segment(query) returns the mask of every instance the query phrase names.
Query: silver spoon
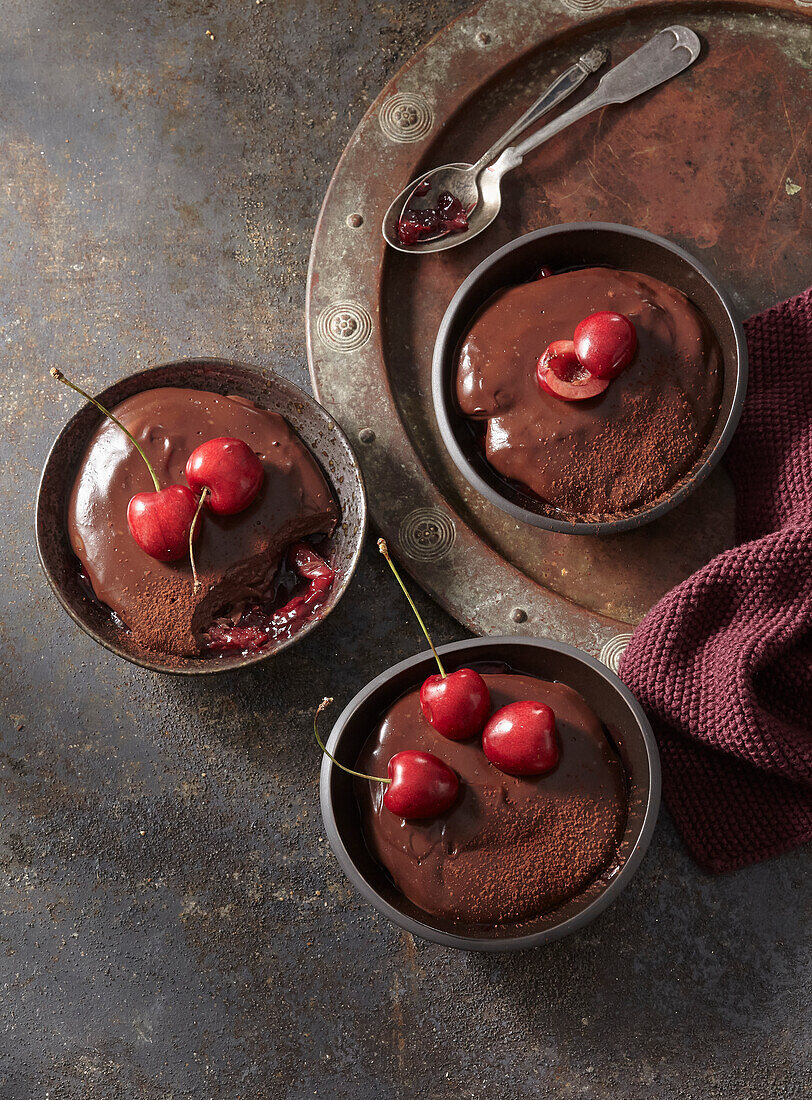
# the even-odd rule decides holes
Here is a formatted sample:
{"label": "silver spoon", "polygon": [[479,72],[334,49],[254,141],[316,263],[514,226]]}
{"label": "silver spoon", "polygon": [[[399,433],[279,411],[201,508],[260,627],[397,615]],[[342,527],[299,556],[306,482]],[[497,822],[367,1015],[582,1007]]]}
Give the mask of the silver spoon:
{"label": "silver spoon", "polygon": [[[477,177],[481,170],[490,164],[526,129],[533,125],[579,87],[590,74],[595,72],[608,60],[609,52],[601,47],[594,47],[557,78],[508,130],[473,164],[448,164],[437,168],[412,181],[392,202],[383,221],[383,236],[393,247],[410,252],[414,246],[403,246],[398,239],[398,222],[408,208],[429,209],[437,206],[441,193],[448,191],[458,198],[465,209],[473,208],[479,200]],[[421,245],[448,236],[448,230],[429,238],[424,238]],[[420,187],[429,188],[421,193]]]}
{"label": "silver spoon", "polygon": [[[483,158],[475,165],[451,165],[426,173],[407,187],[392,203],[383,221],[382,232],[387,244],[401,252],[424,254],[455,247],[468,241],[486,229],[497,216],[501,207],[501,178],[521,163],[525,155],[570,125],[592,112],[608,105],[624,103],[654,88],[682,72],[698,58],[701,46],[699,37],[687,27],[675,25],[658,32],[652,39],[606,73],[590,95],[517,145],[505,148],[504,138],[493,147],[503,150],[496,160],[481,168]],[[427,178],[431,180],[431,195],[435,190],[435,178],[439,172],[445,173],[454,171],[454,184],[444,183],[440,189],[449,190],[459,197],[464,207],[474,205],[468,219],[469,228],[462,232],[445,234],[410,245],[401,245],[397,235],[398,220],[416,188]],[[531,110],[533,114],[559,82],[557,81]],[[524,116],[509,131],[508,142],[515,137]],[[460,194],[458,179],[465,181],[466,190]],[[582,65],[583,57],[568,73]]]}

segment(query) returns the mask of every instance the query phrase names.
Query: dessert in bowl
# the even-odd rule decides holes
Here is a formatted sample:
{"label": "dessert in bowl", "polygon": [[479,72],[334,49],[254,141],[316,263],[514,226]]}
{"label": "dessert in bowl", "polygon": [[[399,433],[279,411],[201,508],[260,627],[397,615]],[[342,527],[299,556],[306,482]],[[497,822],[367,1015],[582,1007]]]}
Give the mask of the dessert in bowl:
{"label": "dessert in bowl", "polygon": [[[437,650],[450,678],[463,666],[481,676],[490,694],[489,717],[481,734],[457,738],[441,732],[427,720],[420,686],[435,667],[431,651],[401,662],[374,680],[349,703],[334,726],[326,747],[339,764],[373,777],[372,781],[351,776],[326,755],[322,762],[320,796],[327,835],[341,865],[357,889],[380,912],[411,933],[442,944],[470,950],[503,951],[538,946],[582,927],[609,905],[633,875],[651,839],[659,806],[659,761],[653,735],[640,707],[618,678],[596,660],[565,644],[526,638],[485,638],[451,644]],[[387,776],[387,763],[414,752],[436,758],[458,778],[453,800],[436,814],[407,817],[385,805],[391,789],[373,778]],[[548,708],[555,715],[552,741],[542,739],[534,765],[527,771],[526,760],[505,760],[499,716],[532,705],[534,716]]]}
{"label": "dessert in bowl", "polygon": [[[46,463],[38,495],[37,544],[46,575],[67,611],[95,639],[131,661],[158,670],[191,673],[217,671],[265,659],[313,629],[342,597],[358,560],[365,530],[365,498],[360,474],[347,440],[323,408],[292,384],[276,376],[220,360],[190,360],[150,369],[111,386],[97,399],[120,423],[112,423],[90,404],[83,406],[58,436]],[[179,515],[182,520],[176,547],[163,543]],[[149,544],[157,531],[160,546]],[[145,514],[133,514],[138,501]]]}
{"label": "dessert in bowl", "polygon": [[[481,263],[457,291],[439,329],[433,361],[433,398],[443,439],[458,469],[486,498],[515,517],[538,527],[571,533],[613,533],[641,525],[673,507],[705,479],[721,457],[738,421],[746,387],[747,356],[743,330],[729,300],[715,279],[685,251],[650,233],[618,225],[583,223],[535,231],[508,244]],[[611,340],[625,352],[622,358],[601,357],[601,341]],[[606,329],[609,319],[625,329]]]}

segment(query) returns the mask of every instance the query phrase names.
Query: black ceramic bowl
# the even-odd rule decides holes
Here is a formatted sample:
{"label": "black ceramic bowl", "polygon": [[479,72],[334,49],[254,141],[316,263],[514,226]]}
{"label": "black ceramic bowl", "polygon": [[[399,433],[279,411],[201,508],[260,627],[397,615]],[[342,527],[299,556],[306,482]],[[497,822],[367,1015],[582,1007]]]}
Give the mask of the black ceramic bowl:
{"label": "black ceramic bowl", "polygon": [[[559,225],[531,232],[505,245],[478,265],[456,292],[443,317],[435,343],[432,381],[434,406],[442,438],[457,468],[479,493],[518,520],[543,529],[574,534],[614,534],[650,522],[676,506],[698,487],[718,464],[738,424],[746,391],[748,362],[744,331],[728,296],[715,277],[685,250],[649,232],[616,224],[589,222]],[[723,353],[724,375],[720,412],[713,433],[700,457],[667,494],[640,508],[591,522],[548,506],[500,477],[481,454],[469,425],[457,409],[453,385],[455,351],[480,308],[497,290],[531,280],[543,264],[555,271],[588,266],[607,266],[650,275],[682,291],[704,313],[715,333]]]}
{"label": "black ceramic bowl", "polygon": [[132,663],[157,671],[185,674],[207,674],[246,666],[266,660],[312,632],[343,596],[358,562],[366,529],[366,500],[361,472],[347,439],[330,415],[311,397],[281,376],[239,363],[214,359],[191,359],[154,367],[123,379],[97,396],[108,409],[138,392],[163,386],[185,386],[227,395],[237,395],[284,416],[316,458],[340,506],[340,521],[334,533],[321,549],[337,573],[327,604],[291,637],[271,644],[257,653],[195,658],[162,657],[135,647],[128,633],[115,625],[108,609],[89,596],[80,579],[78,562],[69,543],[66,524],[67,504],[75,472],[90,436],[101,421],[101,414],[89,403],[80,404],[79,410],[60,432],[46,460],[37,496],[36,537],[40,561],[56,596],[73,620],[100,644]]}
{"label": "black ceramic bowl", "polygon": [[[605,909],[627,885],[640,863],[653,835],[660,803],[660,765],[656,743],[642,708],[619,679],[597,660],[566,644],[530,638],[501,637],[470,640],[446,645],[439,650],[448,671],[476,662],[504,662],[513,670],[565,683],[580,692],[602,721],[622,760],[628,781],[629,801],[628,819],[615,864],[580,895],[548,914],[520,926],[489,929],[448,921],[429,914],[413,905],[394,885],[385,869],[372,857],[364,841],[353,779],[324,756],[321,769],[320,800],[327,836],[341,866],[355,887],[379,912],[410,933],[446,946],[475,951],[514,951],[543,945],[583,927]],[[355,696],[336,721],[326,747],[344,765],[353,768],[363,745],[388,707],[407,690],[417,687],[436,667],[430,651],[399,663],[382,674]]]}

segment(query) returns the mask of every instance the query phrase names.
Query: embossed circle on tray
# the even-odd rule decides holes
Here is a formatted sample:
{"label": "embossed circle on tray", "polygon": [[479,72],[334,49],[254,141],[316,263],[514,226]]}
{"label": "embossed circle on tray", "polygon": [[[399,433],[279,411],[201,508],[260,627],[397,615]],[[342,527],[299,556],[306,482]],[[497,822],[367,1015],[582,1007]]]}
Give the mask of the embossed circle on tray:
{"label": "embossed circle on tray", "polygon": [[316,331],[321,341],[329,347],[340,352],[349,352],[358,350],[368,341],[372,333],[373,324],[371,314],[361,305],[354,302],[344,302],[331,305],[322,310],[316,322]]}
{"label": "embossed circle on tray", "polygon": [[632,633],[622,633],[617,635],[604,644],[599,655],[599,659],[610,668],[613,672],[617,673],[619,668],[622,657],[630,642],[632,637]]}
{"label": "embossed circle on tray", "polygon": [[402,143],[410,143],[422,140],[431,130],[434,124],[434,113],[427,99],[418,93],[399,92],[386,100],[381,107],[379,117],[380,128],[391,141]]}
{"label": "embossed circle on tray", "polygon": [[607,0],[564,0],[564,5],[579,14],[587,14],[598,10],[606,4]]}
{"label": "embossed circle on tray", "polygon": [[402,550],[414,559],[425,561],[436,561],[446,556],[453,547],[456,537],[456,528],[453,520],[447,512],[438,508],[417,508],[409,513],[402,521],[399,530],[399,543]]}

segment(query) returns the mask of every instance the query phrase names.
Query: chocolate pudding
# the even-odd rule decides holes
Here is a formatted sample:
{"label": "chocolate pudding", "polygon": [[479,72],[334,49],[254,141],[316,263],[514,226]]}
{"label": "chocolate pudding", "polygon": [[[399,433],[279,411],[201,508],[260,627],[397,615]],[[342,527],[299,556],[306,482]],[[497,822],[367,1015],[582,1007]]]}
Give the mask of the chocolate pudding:
{"label": "chocolate pudding", "polygon": [[[681,292],[650,276],[605,268],[586,268],[543,278],[499,292],[483,306],[460,345],[456,365],[456,396],[460,411],[484,432],[483,447],[488,462],[499,475],[525,490],[556,511],[590,521],[649,505],[670,491],[701,454],[718,420],[724,370],[719,345],[706,319]],[[543,391],[536,380],[536,362],[552,341],[572,338],[576,325],[586,316],[605,309],[627,315],[635,326],[639,346],[631,364],[598,397],[566,401]]]}
{"label": "chocolate pudding", "polygon": [[264,481],[253,503],[237,515],[219,516],[204,508],[194,552],[202,588],[194,594],[189,559],[164,564],[144,553],[134,541],[127,524],[127,504],[135,493],[154,489],[146,464],[125,435],[112,423],[104,420],[89,442],[76,475],[68,506],[69,539],[96,597],[110,608],[141,648],[164,654],[193,657],[206,648],[206,632],[216,620],[238,622],[243,612],[273,596],[276,576],[288,546],[316,533],[329,534],[337,523],[338,511],[330,489],[313,457],[283,416],[259,408],[245,399],[192,389],[158,388],[135,394],[112,410],[143,447],[162,485],[185,484],[184,469],[189,454],[203,441],[226,436],[241,439],[255,451],[264,465]]}
{"label": "chocolate pudding", "polygon": [[501,772],[486,759],[479,736],[463,743],[446,739],[429,725],[422,713],[418,688],[401,697],[389,710],[361,752],[356,768],[368,774],[386,776],[389,758],[403,749],[420,749],[434,753],[457,772],[461,782],[457,805],[439,818],[411,821],[397,817],[382,806],[385,785],[359,781],[357,789],[366,843],[405,896],[424,911],[454,921],[490,925],[521,922],[537,917],[580,894],[612,864],[626,824],[627,801],[624,770],[596,715],[578,693],[563,684],[547,682],[530,675],[503,672],[483,674],[495,709],[521,699],[547,703],[556,715],[561,757],[555,769],[539,777],[514,777]]}

